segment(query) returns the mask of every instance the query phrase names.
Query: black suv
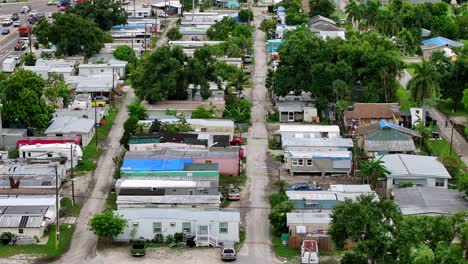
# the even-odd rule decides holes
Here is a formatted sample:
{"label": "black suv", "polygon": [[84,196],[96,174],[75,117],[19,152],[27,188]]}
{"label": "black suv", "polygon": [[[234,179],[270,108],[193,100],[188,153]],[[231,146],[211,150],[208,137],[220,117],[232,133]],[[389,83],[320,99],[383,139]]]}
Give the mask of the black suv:
{"label": "black suv", "polygon": [[13,13],[11,17],[11,20],[16,21],[20,20],[19,19],[19,17],[18,13]]}

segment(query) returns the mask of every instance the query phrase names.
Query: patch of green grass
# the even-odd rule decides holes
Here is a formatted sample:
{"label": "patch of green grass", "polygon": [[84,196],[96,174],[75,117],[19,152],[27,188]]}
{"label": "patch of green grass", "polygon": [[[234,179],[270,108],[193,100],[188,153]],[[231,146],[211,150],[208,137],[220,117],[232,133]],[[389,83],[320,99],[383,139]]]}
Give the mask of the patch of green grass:
{"label": "patch of green grass", "polygon": [[62,224],[60,227],[60,242],[57,248],[55,246],[56,239],[55,236],[55,225],[50,225],[47,232],[49,236],[48,242],[44,245],[0,245],[0,258],[4,258],[14,256],[20,254],[29,254],[38,256],[46,259],[53,258],[59,256],[68,250],[71,242],[71,238],[74,231],[75,227],[74,225],[66,224]]}
{"label": "patch of green grass", "polygon": [[146,243],[146,246],[150,248],[158,248],[169,247],[167,246],[171,243],[158,243],[148,242],[150,243]]}
{"label": "patch of green grass", "polygon": [[[79,172],[92,171],[96,169],[96,162],[99,158],[103,151],[102,149],[98,149],[95,142],[96,135],[91,142],[84,148],[82,160],[80,160],[75,170],[79,173]],[[98,144],[100,144],[106,139],[109,132],[113,124],[118,113],[118,109],[111,108],[106,118],[107,124],[98,127],[97,132]]]}
{"label": "patch of green grass", "polygon": [[158,36],[153,36],[152,38],[151,36],[150,43],[150,48],[153,49],[156,47],[156,44],[159,38]]}
{"label": "patch of green grass", "polygon": [[415,106],[415,104],[412,99],[410,93],[406,89],[401,86],[397,89],[397,96],[401,110],[406,111],[410,109],[411,107]]}
{"label": "patch of green grass", "polygon": [[277,161],[282,162],[284,157],[281,155],[276,155],[273,157],[275,161]]}
{"label": "patch of green grass", "polygon": [[[450,144],[447,140],[443,139],[440,140],[431,140],[427,141],[426,146],[429,153],[435,154],[439,156],[448,155],[446,156],[451,156],[456,159],[458,160],[459,159],[458,154],[457,154],[455,149],[452,149],[451,155],[450,152]],[[462,162],[464,161],[460,161],[460,168],[464,169],[467,166]]]}
{"label": "patch of green grass", "polygon": [[235,244],[235,250],[238,252],[243,245],[246,239],[246,233],[244,229],[241,229],[239,233],[239,242]]}
{"label": "patch of green grass", "polygon": [[281,144],[277,142],[274,138],[269,138],[268,141],[268,145],[269,149],[274,150],[282,150]]}
{"label": "patch of green grass", "polygon": [[117,201],[117,194],[114,192],[109,192],[107,197],[106,200],[106,205],[105,210],[111,210],[113,211],[117,210],[116,199]]}
{"label": "patch of green grass", "polygon": [[414,76],[415,74],[414,63],[407,63],[406,65],[406,69],[411,76]]}
{"label": "patch of green grass", "polygon": [[461,42],[465,45],[463,46],[468,46],[468,39],[460,39],[460,43]]}
{"label": "patch of green grass", "polygon": [[298,249],[290,249],[286,246],[282,245],[281,240],[279,237],[273,237],[272,242],[273,246],[273,250],[278,257],[286,258],[288,260],[292,260],[300,256],[300,250]]}
{"label": "patch of green grass", "polygon": [[442,103],[438,105],[439,110],[440,110],[444,113],[450,116],[459,116],[468,115],[468,109],[464,108],[463,104],[459,103],[456,103],[454,107],[456,107],[455,108],[453,113],[452,110],[447,103]]}
{"label": "patch of green grass", "polygon": [[60,209],[59,213],[60,217],[77,216],[79,215],[81,208],[81,206],[77,203],[76,203],[73,205],[72,201],[73,200],[68,197],[63,197],[60,201]]}

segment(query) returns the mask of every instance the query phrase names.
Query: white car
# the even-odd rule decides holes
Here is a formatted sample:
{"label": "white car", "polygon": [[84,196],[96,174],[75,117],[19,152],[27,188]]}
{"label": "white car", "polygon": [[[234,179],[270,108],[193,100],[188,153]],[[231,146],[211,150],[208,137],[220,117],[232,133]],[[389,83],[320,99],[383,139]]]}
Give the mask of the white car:
{"label": "white car", "polygon": [[20,22],[19,21],[15,21],[14,23],[13,21],[13,26],[16,27],[20,27]]}
{"label": "white car", "polygon": [[121,5],[127,5],[131,2],[128,0],[121,0],[120,3],[121,1]]}
{"label": "white car", "polygon": [[168,14],[163,11],[159,11],[158,13],[158,17],[163,17],[164,18],[168,17]]}
{"label": "white car", "polygon": [[13,22],[11,19],[4,19],[2,23],[3,26],[6,27],[11,26]]}
{"label": "white car", "polygon": [[33,16],[37,16],[38,15],[38,11],[36,10],[32,10],[30,14],[31,18]]}
{"label": "white car", "polygon": [[21,13],[26,13],[30,11],[30,7],[28,6],[23,6],[21,9]]}

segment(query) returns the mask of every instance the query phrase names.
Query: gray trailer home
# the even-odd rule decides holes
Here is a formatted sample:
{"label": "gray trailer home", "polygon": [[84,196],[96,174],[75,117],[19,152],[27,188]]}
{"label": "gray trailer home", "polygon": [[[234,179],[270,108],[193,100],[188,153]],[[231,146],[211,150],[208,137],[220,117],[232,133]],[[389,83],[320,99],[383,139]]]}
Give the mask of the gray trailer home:
{"label": "gray trailer home", "polygon": [[350,175],[352,164],[352,155],[350,151],[285,151],[284,157],[285,159],[285,165],[292,176],[300,174],[305,175],[319,174],[323,176],[327,174],[335,175],[338,174],[343,174]]}

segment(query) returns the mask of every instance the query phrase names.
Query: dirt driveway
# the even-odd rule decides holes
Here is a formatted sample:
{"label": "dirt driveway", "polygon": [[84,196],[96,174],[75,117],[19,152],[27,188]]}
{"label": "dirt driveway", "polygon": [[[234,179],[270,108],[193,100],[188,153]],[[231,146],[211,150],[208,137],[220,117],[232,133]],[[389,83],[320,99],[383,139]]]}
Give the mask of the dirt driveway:
{"label": "dirt driveway", "polygon": [[[97,256],[87,263],[89,264],[120,263],[137,263],[142,264],[146,263],[170,264],[216,264],[223,263],[220,259],[220,248],[186,248],[180,249],[158,248],[148,248],[147,251],[146,256],[137,258],[130,256],[130,247],[118,247],[116,248],[106,249],[97,252]],[[239,262],[230,262],[233,263],[241,263]]]}

